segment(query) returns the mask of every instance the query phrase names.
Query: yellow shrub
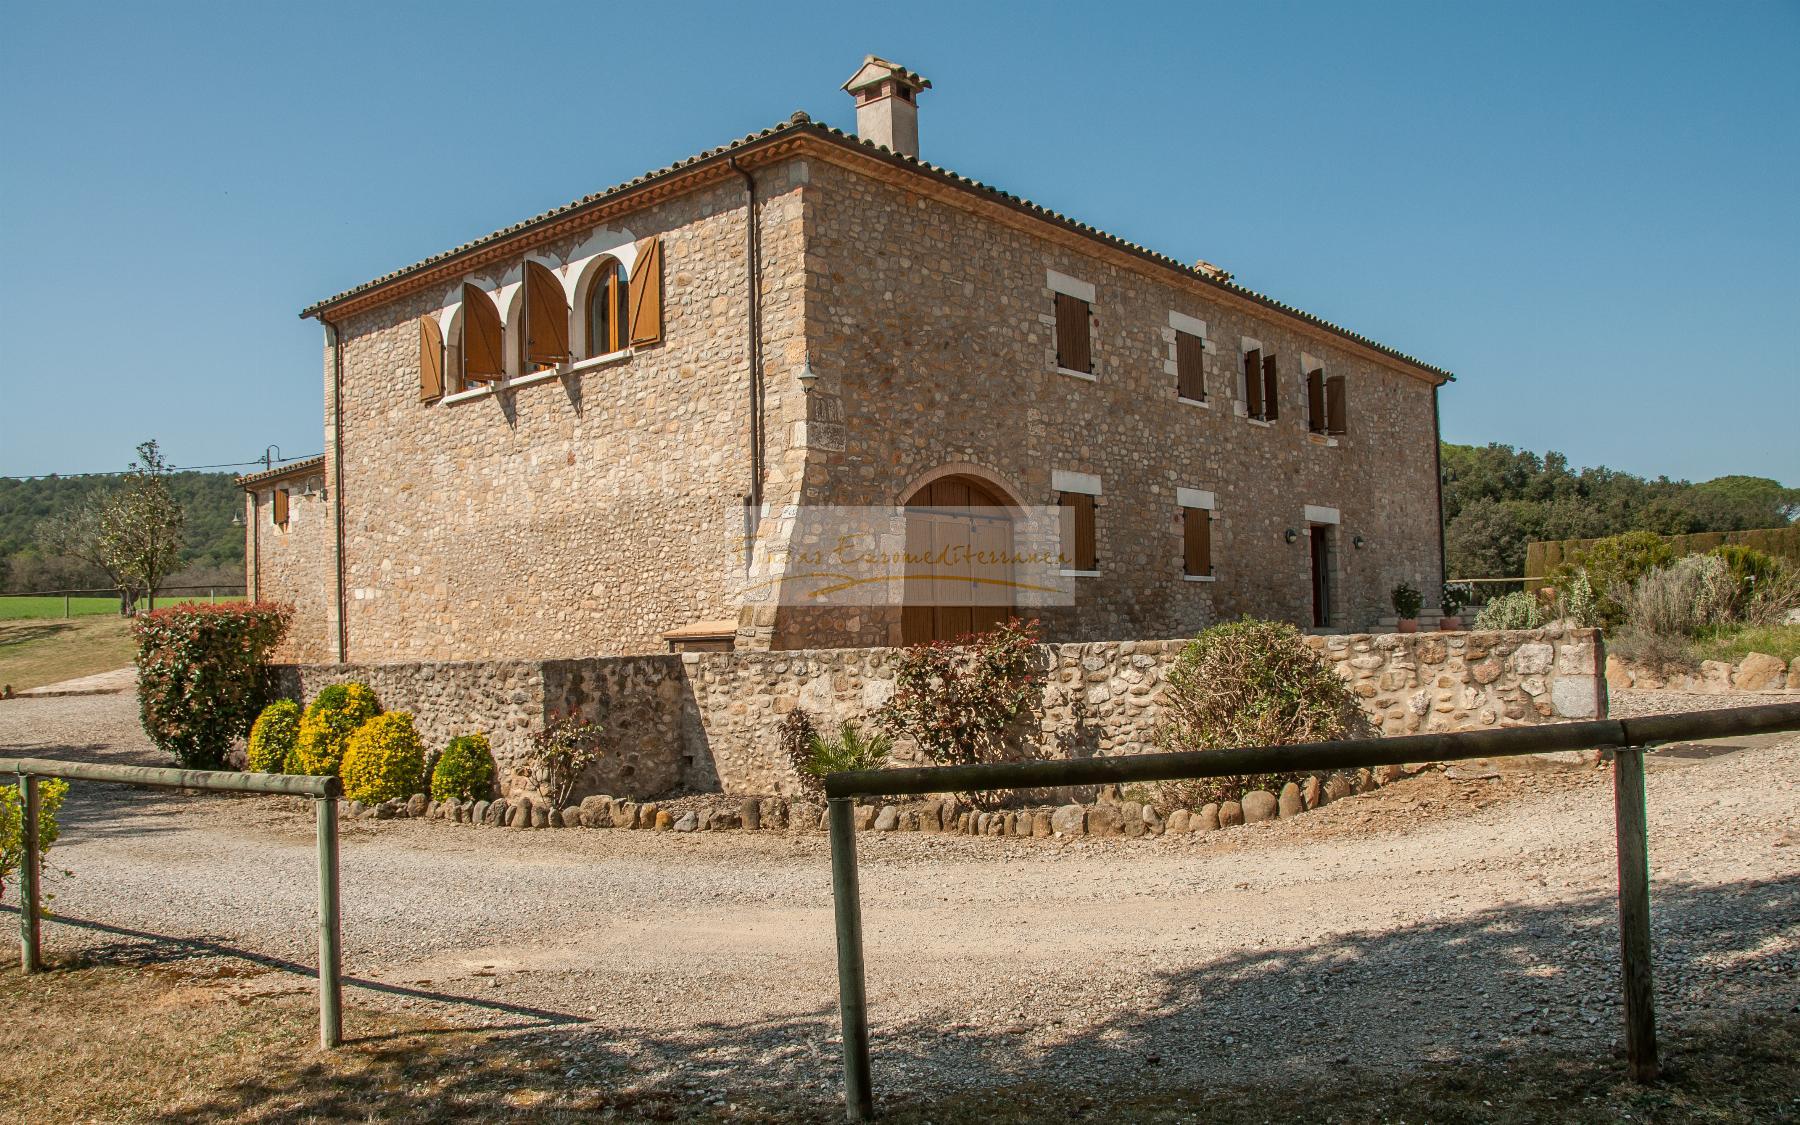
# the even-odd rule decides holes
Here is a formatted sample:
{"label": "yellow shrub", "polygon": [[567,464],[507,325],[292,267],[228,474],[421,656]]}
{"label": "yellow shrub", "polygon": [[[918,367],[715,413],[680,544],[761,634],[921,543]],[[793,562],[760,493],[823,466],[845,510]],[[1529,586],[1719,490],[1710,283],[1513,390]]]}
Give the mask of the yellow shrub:
{"label": "yellow shrub", "polygon": [[379,707],[372,690],[358,683],[332,685],[322,690],[306,710],[301,720],[294,750],[284,771],[291,774],[326,775],[337,773],[348,740],[355,731],[378,713]]}
{"label": "yellow shrub", "polygon": [[247,747],[247,769],[252,772],[267,773],[279,773],[284,771],[285,765],[297,742],[301,713],[297,704],[291,700],[282,699],[269,704],[257,718],[250,731]]}
{"label": "yellow shrub", "polygon": [[343,755],[340,771],[346,798],[373,805],[392,798],[404,798],[422,790],[425,753],[409,712],[388,712],[371,719],[352,734]]}

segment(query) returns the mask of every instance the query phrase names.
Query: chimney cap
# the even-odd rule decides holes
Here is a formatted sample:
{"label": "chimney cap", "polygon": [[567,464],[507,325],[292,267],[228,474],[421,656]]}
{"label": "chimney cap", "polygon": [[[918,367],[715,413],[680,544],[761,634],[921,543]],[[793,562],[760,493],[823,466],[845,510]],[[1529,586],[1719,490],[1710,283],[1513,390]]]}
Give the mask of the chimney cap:
{"label": "chimney cap", "polygon": [[871,54],[866,56],[861,66],[841,88],[853,95],[858,91],[891,79],[911,87],[914,91],[932,88],[930,80],[889,60]]}

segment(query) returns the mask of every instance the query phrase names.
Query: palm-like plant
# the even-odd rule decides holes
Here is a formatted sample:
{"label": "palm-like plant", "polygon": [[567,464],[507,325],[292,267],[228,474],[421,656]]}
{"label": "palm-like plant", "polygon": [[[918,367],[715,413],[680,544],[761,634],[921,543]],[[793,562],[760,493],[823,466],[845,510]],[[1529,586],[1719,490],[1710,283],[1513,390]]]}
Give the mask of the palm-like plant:
{"label": "palm-like plant", "polygon": [[845,720],[836,735],[829,738],[816,734],[812,737],[805,769],[811,776],[821,779],[832,773],[883,768],[887,764],[891,749],[891,738],[881,733],[863,734],[853,721]]}

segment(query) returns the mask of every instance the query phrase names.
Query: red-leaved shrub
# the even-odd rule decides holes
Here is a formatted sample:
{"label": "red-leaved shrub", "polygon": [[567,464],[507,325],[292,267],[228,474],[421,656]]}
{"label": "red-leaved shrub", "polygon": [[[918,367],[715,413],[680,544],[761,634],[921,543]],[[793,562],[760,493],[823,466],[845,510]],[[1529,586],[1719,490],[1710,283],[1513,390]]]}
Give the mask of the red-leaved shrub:
{"label": "red-leaved shrub", "polygon": [[264,666],[269,652],[281,638],[292,615],[291,607],[273,603],[209,605],[187,602],[139,617],[133,627],[137,643],[138,686],[142,723],[151,740],[185,768],[220,769],[235,738],[245,735],[264,703]]}

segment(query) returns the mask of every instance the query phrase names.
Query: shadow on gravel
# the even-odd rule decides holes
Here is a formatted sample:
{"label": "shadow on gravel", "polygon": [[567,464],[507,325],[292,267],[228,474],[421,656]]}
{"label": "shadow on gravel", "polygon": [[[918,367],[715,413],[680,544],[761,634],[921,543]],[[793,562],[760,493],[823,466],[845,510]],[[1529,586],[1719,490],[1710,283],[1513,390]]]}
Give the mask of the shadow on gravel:
{"label": "shadow on gravel", "polygon": [[[268,970],[292,974],[315,982],[319,973],[314,966],[254,953],[212,939],[172,937],[60,914],[53,919],[57,924],[120,937],[130,940],[87,947],[80,952],[80,962],[89,965],[120,965],[132,968],[169,968],[200,959],[231,958]],[[504,1031],[580,1024],[585,1018],[576,1015],[508,1003],[430,991],[347,975],[343,976],[348,1002],[354,1003],[354,990],[365,990],[391,996],[427,1001],[483,1012],[499,1013],[525,1022],[493,1026],[487,1030]],[[0,912],[17,917],[18,907],[0,904]]]}
{"label": "shadow on gravel", "polygon": [[[931,1105],[980,1105],[978,1090],[1038,1090],[1034,1119],[1106,1119],[1111,1098],[1191,1097],[1191,1108],[1208,1108],[1216,1090],[1261,1090],[1284,1099],[1309,1089],[1326,1105],[1347,1081],[1405,1090],[1418,1068],[1456,1072],[1455,1087],[1506,1100],[1520,1066],[1576,1067],[1591,1081],[1628,1090],[1616,1044],[1620,1028],[1615,901],[1598,896],[1554,906],[1517,905],[1375,932],[1351,933],[1303,947],[1249,949],[1207,965],[1171,974],[1096,1016],[1043,1002],[1001,1027],[990,1010],[980,1024],[954,1016],[896,1026],[883,1018],[882,963],[869,963],[876,1097],[891,1110],[913,1109],[937,1121],[982,1118],[930,1112]],[[401,1045],[365,1043],[352,1047],[358,1078],[322,1080],[330,1063],[242,1081],[186,1115],[189,1120],[268,1119],[301,1098],[309,1115],[360,1117],[383,1095],[431,1084],[429,1120],[519,1111],[538,1118],[612,1110],[631,1120],[709,1117],[712,1092],[753,1107],[783,1105],[770,1119],[835,1115],[840,1073],[834,1011],[808,1011],[769,1021],[723,1020],[688,1029],[569,1027],[469,1040],[452,1036],[431,1059]],[[1751,1118],[1789,1113],[1794,1060],[1731,1084],[1718,1076],[1745,1058],[1706,1058],[1719,1047],[1696,1041],[1689,1056],[1677,1027],[1732,1027],[1748,1020],[1790,1021],[1800,1006],[1800,884],[1797,880],[1658,887],[1653,907],[1659,1013],[1672,1082],[1700,1081]],[[940,983],[949,1012],[1008,1002],[963,991],[950,969]],[[1551,1074],[1527,1120],[1553,1112],[1565,1078]],[[1068,964],[1062,977],[1104,976],[1110,965]],[[1054,993],[1059,974],[1040,974],[1039,995]],[[1195,924],[1229,927],[1230,917],[1207,917]]]}

